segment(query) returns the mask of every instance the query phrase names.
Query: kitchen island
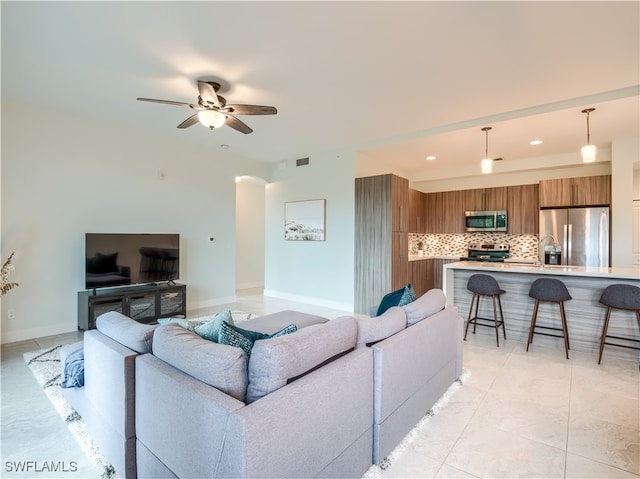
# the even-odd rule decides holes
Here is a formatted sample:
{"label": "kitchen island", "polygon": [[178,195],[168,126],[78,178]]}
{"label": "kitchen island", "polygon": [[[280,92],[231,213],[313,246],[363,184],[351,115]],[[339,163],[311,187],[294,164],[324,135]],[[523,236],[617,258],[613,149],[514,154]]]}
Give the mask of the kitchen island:
{"label": "kitchen island", "polygon": [[[622,283],[640,286],[640,268],[603,268],[545,265],[544,267],[518,264],[462,261],[443,265],[443,289],[447,297],[447,305],[456,305],[466,323],[472,295],[465,287],[471,274],[484,273],[494,277],[506,293],[501,296],[506,328],[507,340],[521,342],[525,349],[535,300],[528,296],[530,286],[537,278],[550,277],[564,281],[573,299],[565,302],[571,350],[592,353],[596,362],[600,342],[606,307],[599,302],[600,295],[606,286],[617,283]],[[608,335],[640,339],[640,332],[635,315],[629,312],[614,311],[610,322]],[[560,327],[560,314],[558,304],[542,303],[539,308],[537,325]],[[632,359],[640,359],[640,351],[605,345],[603,362],[608,355]],[[560,354],[564,354],[563,340],[535,334],[529,352],[534,354],[536,343],[556,346]],[[480,303],[479,317],[493,318],[493,310],[490,298],[484,298]],[[478,331],[483,334],[494,334],[493,329],[479,327]]]}

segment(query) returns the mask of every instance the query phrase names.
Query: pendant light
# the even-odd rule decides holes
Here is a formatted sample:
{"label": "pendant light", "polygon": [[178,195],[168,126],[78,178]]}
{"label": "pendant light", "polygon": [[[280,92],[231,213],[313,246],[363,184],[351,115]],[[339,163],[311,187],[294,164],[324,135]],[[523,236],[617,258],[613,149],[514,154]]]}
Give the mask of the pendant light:
{"label": "pendant light", "polygon": [[582,110],[582,113],[586,113],[587,117],[587,144],[581,148],[582,159],[584,163],[595,162],[596,158],[596,147],[590,143],[589,114],[596,109],[594,108],[589,108]]}
{"label": "pendant light", "polygon": [[482,174],[488,174],[492,172],[492,167],[493,159],[489,158],[488,151],[488,133],[493,127],[483,127],[482,129],[485,133],[485,158],[481,160],[481,170]]}

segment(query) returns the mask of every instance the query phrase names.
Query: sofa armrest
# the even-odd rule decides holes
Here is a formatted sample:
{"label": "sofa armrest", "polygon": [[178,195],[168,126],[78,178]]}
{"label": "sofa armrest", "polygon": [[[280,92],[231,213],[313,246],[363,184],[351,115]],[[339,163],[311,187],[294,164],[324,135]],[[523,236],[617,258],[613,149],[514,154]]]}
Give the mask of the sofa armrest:
{"label": "sofa armrest", "polygon": [[[451,361],[458,363],[459,351],[463,348],[459,334],[461,321],[457,307],[451,306],[439,312],[372,346],[374,357],[374,421],[380,423],[440,371],[441,368]],[[452,378],[452,382],[457,378]]]}
{"label": "sofa armrest", "polygon": [[96,330],[91,330],[84,333],[85,379],[85,391],[86,399],[114,429],[126,439],[135,436],[134,409],[134,359],[138,354]]}

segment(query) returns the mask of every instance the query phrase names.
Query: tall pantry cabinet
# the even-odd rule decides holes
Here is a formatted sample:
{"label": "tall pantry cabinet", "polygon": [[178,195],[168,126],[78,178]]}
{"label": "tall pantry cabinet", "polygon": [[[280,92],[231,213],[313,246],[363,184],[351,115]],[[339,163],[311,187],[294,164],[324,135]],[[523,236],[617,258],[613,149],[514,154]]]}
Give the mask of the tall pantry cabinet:
{"label": "tall pantry cabinet", "polygon": [[369,314],[372,307],[377,306],[384,295],[407,284],[409,275],[408,254],[409,186],[408,180],[394,175],[389,174],[355,179],[355,295],[354,308],[356,313]]}

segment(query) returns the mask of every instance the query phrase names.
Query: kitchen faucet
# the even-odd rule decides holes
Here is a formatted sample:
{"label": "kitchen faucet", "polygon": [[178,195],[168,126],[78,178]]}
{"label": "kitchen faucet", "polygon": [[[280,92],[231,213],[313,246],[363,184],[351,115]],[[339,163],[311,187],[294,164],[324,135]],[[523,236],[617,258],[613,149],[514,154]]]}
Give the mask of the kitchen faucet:
{"label": "kitchen faucet", "polygon": [[559,246],[556,239],[553,235],[549,234],[544,234],[540,240],[539,252],[540,262],[541,267],[545,267],[544,266],[545,251],[544,248],[546,244],[546,240],[550,238],[553,240],[553,246],[555,247]]}

